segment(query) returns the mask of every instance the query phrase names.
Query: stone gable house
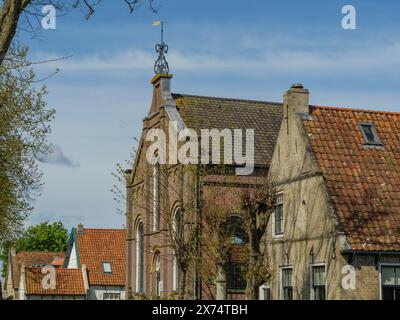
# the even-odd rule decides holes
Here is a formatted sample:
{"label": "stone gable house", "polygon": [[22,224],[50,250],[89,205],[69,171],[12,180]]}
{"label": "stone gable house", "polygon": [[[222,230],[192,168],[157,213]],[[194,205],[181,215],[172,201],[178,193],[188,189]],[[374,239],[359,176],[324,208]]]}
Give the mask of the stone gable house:
{"label": "stone gable house", "polygon": [[290,89],[284,96],[284,115],[271,164],[270,174],[278,177],[283,189],[269,232],[269,248],[275,273],[270,285],[264,288],[264,292],[273,299],[400,299],[400,122],[400,113],[342,108],[309,106],[309,91],[299,85]]}
{"label": "stone gable house", "polygon": [[[171,75],[158,75],[152,79],[153,98],[148,115],[144,118],[142,135],[133,168],[127,172],[127,248],[126,293],[128,298],[155,297],[168,298],[178,289],[177,267],[170,244],[168,217],[175,217],[185,197],[180,197],[175,193],[188,193],[188,180],[195,185],[195,206],[200,217],[202,208],[212,194],[222,190],[226,197],[223,203],[233,214],[240,213],[238,193],[260,185],[261,178],[270,175],[282,190],[277,196],[276,209],[269,222],[266,243],[272,275],[271,281],[259,288],[259,299],[400,299],[400,113],[313,106],[309,105],[309,92],[300,85],[295,85],[284,94],[283,104],[257,101],[204,97],[171,93]],[[254,169],[251,175],[237,176],[234,165],[229,164],[223,174],[210,170],[201,176],[196,174],[185,177],[185,164],[168,165],[168,175],[162,180],[156,165],[149,163],[145,157],[152,143],[145,138],[150,129],[163,128],[168,142],[173,139],[167,125],[171,121],[178,123],[178,131],[188,128],[198,131],[202,129],[254,129]],[[195,270],[191,270],[188,275],[189,291],[188,298],[214,298],[205,289]],[[228,299],[240,298],[243,284],[233,262],[228,271]]]}

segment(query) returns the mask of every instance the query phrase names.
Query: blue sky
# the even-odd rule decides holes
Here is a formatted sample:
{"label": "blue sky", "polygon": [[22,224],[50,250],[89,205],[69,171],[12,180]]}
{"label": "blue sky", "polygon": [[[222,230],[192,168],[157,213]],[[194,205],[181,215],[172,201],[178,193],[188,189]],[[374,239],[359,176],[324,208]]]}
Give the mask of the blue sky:
{"label": "blue sky", "polygon": [[[286,0],[275,1],[257,0],[240,1],[226,0],[160,0],[161,8],[158,15],[153,15],[145,4],[131,16],[122,0],[104,0],[89,21],[83,19],[84,13],[76,10],[58,19],[56,31],[41,31],[38,38],[31,39],[21,33],[20,40],[29,44],[32,60],[38,60],[73,55],[70,59],[40,66],[37,70],[39,76],[45,76],[60,67],[60,73],[46,81],[49,92],[47,100],[57,111],[50,140],[56,146],[53,161],[42,165],[45,186],[28,223],[62,220],[69,228],[81,222],[88,227],[122,227],[125,217],[116,215],[111,192],[113,181],[111,174],[118,162],[122,164],[134,147],[132,138],[140,136],[142,120],[147,113],[151,99],[151,86],[149,82],[153,75],[154,45],[159,39],[159,29],[152,26],[152,20],[167,20],[165,37],[170,49],[168,59],[173,76],[173,91],[193,94],[281,101],[283,92],[294,83],[303,83],[311,92],[311,103],[316,104],[400,111],[400,36],[400,1],[359,0],[300,1]],[[347,4],[354,5],[357,11],[357,30],[343,30],[341,26],[341,8]]]}

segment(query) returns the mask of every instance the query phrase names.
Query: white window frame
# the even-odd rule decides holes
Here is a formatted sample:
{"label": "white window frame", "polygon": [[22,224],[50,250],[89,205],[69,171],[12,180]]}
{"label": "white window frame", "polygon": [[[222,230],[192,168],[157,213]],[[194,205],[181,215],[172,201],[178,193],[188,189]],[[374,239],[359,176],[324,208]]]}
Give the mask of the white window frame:
{"label": "white window frame", "polygon": [[[176,254],[174,251],[173,256],[174,254],[173,261],[173,291],[177,291],[179,288],[179,269],[177,263]],[[182,212],[180,207],[177,207],[174,211],[172,216],[173,234],[174,238],[176,236],[177,230],[176,216],[178,212],[180,213],[182,220],[183,218]]]}
{"label": "white window frame", "polygon": [[[103,261],[102,264],[103,269],[103,273],[108,274],[112,274],[112,267],[111,262],[105,261]],[[111,271],[106,271],[106,270],[105,266],[109,266],[109,270]]]}
{"label": "white window frame", "polygon": [[322,262],[320,263],[314,263],[310,264],[310,300],[315,300],[314,283],[313,284],[314,280],[313,268],[316,267],[322,267],[323,265],[325,272],[325,285],[324,283],[325,289],[325,300],[327,300],[328,293],[327,288],[327,268],[326,263]]}
{"label": "white window frame", "polygon": [[179,269],[177,263],[177,261],[176,256],[174,251],[173,266],[173,291],[177,291],[179,288]]}
{"label": "white window frame", "polygon": [[382,285],[382,267],[400,267],[400,263],[392,263],[387,262],[383,263],[380,263],[379,266],[379,286],[380,300],[384,299],[383,298]]}
{"label": "white window frame", "polygon": [[154,266],[155,278],[155,282],[156,296],[160,297],[162,293],[163,289],[163,282],[161,279],[161,254],[158,250],[155,254],[154,259]]}
{"label": "white window frame", "polygon": [[160,225],[161,221],[160,212],[161,207],[160,194],[161,190],[160,183],[161,176],[160,178],[160,170],[159,157],[155,155],[155,159],[153,169],[153,231],[156,232],[160,231]]}
{"label": "white window frame", "polygon": [[294,289],[295,288],[294,283],[294,270],[293,266],[289,265],[287,266],[281,266],[280,269],[280,300],[284,300],[283,280],[283,271],[288,269],[292,270],[291,285],[292,283],[292,300],[295,300],[294,293],[295,292]]}
{"label": "white window frame", "polygon": [[[139,293],[143,292],[144,288],[144,269],[143,271],[144,266],[144,262],[143,260],[142,263],[142,268],[140,271],[140,265],[138,264],[139,258],[139,252],[140,248],[139,241],[142,241],[141,242],[143,250],[142,260],[143,259],[144,260],[144,246],[143,241],[144,237],[143,236],[144,230],[144,226],[142,221],[140,220],[137,224],[135,232],[136,244],[136,262],[135,260],[136,268],[136,282],[136,292]],[[142,235],[141,240],[140,240],[139,239],[139,228],[140,224],[142,228]],[[143,288],[140,288],[139,281],[139,274],[141,270],[141,274],[140,276]]]}
{"label": "white window frame", "polygon": [[[276,211],[275,209],[272,215],[272,234],[273,238],[278,239],[282,238],[284,237],[285,227],[284,228],[285,224],[284,205],[284,194],[283,192],[279,192],[276,196],[277,197],[277,201],[276,205],[281,204],[282,204],[282,233],[278,234],[275,233],[275,226],[276,214],[275,216]],[[281,202],[278,202],[278,199],[281,199]]]}
{"label": "white window frame", "polygon": [[[103,300],[112,301],[122,300],[121,299],[121,293],[113,292],[104,292],[103,295]],[[107,295],[109,298],[112,294],[113,297],[118,297],[118,299],[109,299],[111,298],[106,299]]]}
{"label": "white window frame", "polygon": [[272,293],[271,288],[269,284],[263,284],[263,285],[259,287],[259,300],[265,300],[264,289],[269,289],[270,291],[270,300],[272,300]]}

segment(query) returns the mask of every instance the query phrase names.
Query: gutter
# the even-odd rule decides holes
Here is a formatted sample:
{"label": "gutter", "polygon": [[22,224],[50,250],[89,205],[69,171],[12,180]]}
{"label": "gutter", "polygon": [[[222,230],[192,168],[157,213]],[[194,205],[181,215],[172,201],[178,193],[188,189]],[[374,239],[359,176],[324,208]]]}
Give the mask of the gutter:
{"label": "gutter", "polygon": [[359,254],[378,255],[399,255],[400,257],[400,251],[387,251],[379,250],[375,251],[367,250],[355,250],[348,249],[340,251],[343,254],[350,254],[354,255]]}

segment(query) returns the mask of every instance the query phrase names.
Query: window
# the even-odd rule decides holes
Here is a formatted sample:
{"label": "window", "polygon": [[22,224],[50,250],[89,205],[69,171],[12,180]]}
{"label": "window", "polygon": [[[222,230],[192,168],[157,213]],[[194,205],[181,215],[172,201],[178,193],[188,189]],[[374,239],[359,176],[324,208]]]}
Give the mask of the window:
{"label": "window", "polygon": [[106,273],[112,273],[111,264],[112,263],[107,262],[103,262],[103,272]]}
{"label": "window", "polygon": [[[182,238],[183,234],[183,216],[181,211],[180,208],[177,208],[174,213],[173,220],[173,226],[174,236],[177,240],[178,239]],[[179,269],[176,256],[174,252],[173,265],[173,290],[175,291],[179,289]]]}
{"label": "window", "polygon": [[293,281],[292,277],[293,273],[293,268],[291,267],[281,268],[281,296],[283,300],[293,300],[293,285],[292,281]]}
{"label": "window", "polygon": [[248,236],[243,225],[243,220],[240,216],[234,215],[232,215],[228,217],[226,228],[227,232],[231,237],[231,243],[233,244],[240,245],[244,244],[248,242]]}
{"label": "window", "polygon": [[161,271],[160,258],[160,254],[158,251],[155,255],[154,260],[154,265],[155,283],[155,293],[156,297],[160,297],[162,289],[161,286],[162,285],[161,278]]}
{"label": "window", "polygon": [[181,211],[180,208],[177,208],[174,213],[173,220],[173,226],[174,236],[178,238],[178,239],[182,237],[183,227],[183,216]]}
{"label": "window", "polygon": [[379,137],[375,127],[374,124],[370,123],[360,123],[359,126],[363,135],[366,144],[369,145],[382,145],[382,143]]}
{"label": "window", "polygon": [[271,290],[269,285],[267,284],[265,284],[259,287],[259,300],[271,300]]}
{"label": "window", "polygon": [[382,300],[395,300],[400,301],[400,266],[381,266],[381,273],[382,295]]}
{"label": "window", "polygon": [[103,296],[103,300],[120,300],[120,293],[104,293]]}
{"label": "window", "polygon": [[156,231],[155,232],[160,230],[160,165],[158,157],[156,157],[153,173],[153,231]]}
{"label": "window", "polygon": [[144,274],[143,267],[144,257],[143,259],[144,254],[143,237],[143,223],[140,221],[137,226],[136,235],[136,292],[143,292],[144,288]]}
{"label": "window", "polygon": [[316,265],[311,267],[312,275],[312,299],[315,300],[326,300],[326,270],[325,265]]}
{"label": "window", "polygon": [[173,291],[175,291],[179,289],[179,268],[177,262],[176,256],[174,252],[173,265]]}
{"label": "window", "polygon": [[274,227],[273,225],[274,231],[274,235],[277,236],[282,236],[284,231],[284,225],[283,206],[283,193],[278,193],[277,198],[276,207],[274,217]]}
{"label": "window", "polygon": [[226,272],[227,290],[245,290],[246,286],[246,281],[243,270],[244,266],[243,264],[239,263],[234,263],[230,262],[232,263],[227,263],[226,268]]}

